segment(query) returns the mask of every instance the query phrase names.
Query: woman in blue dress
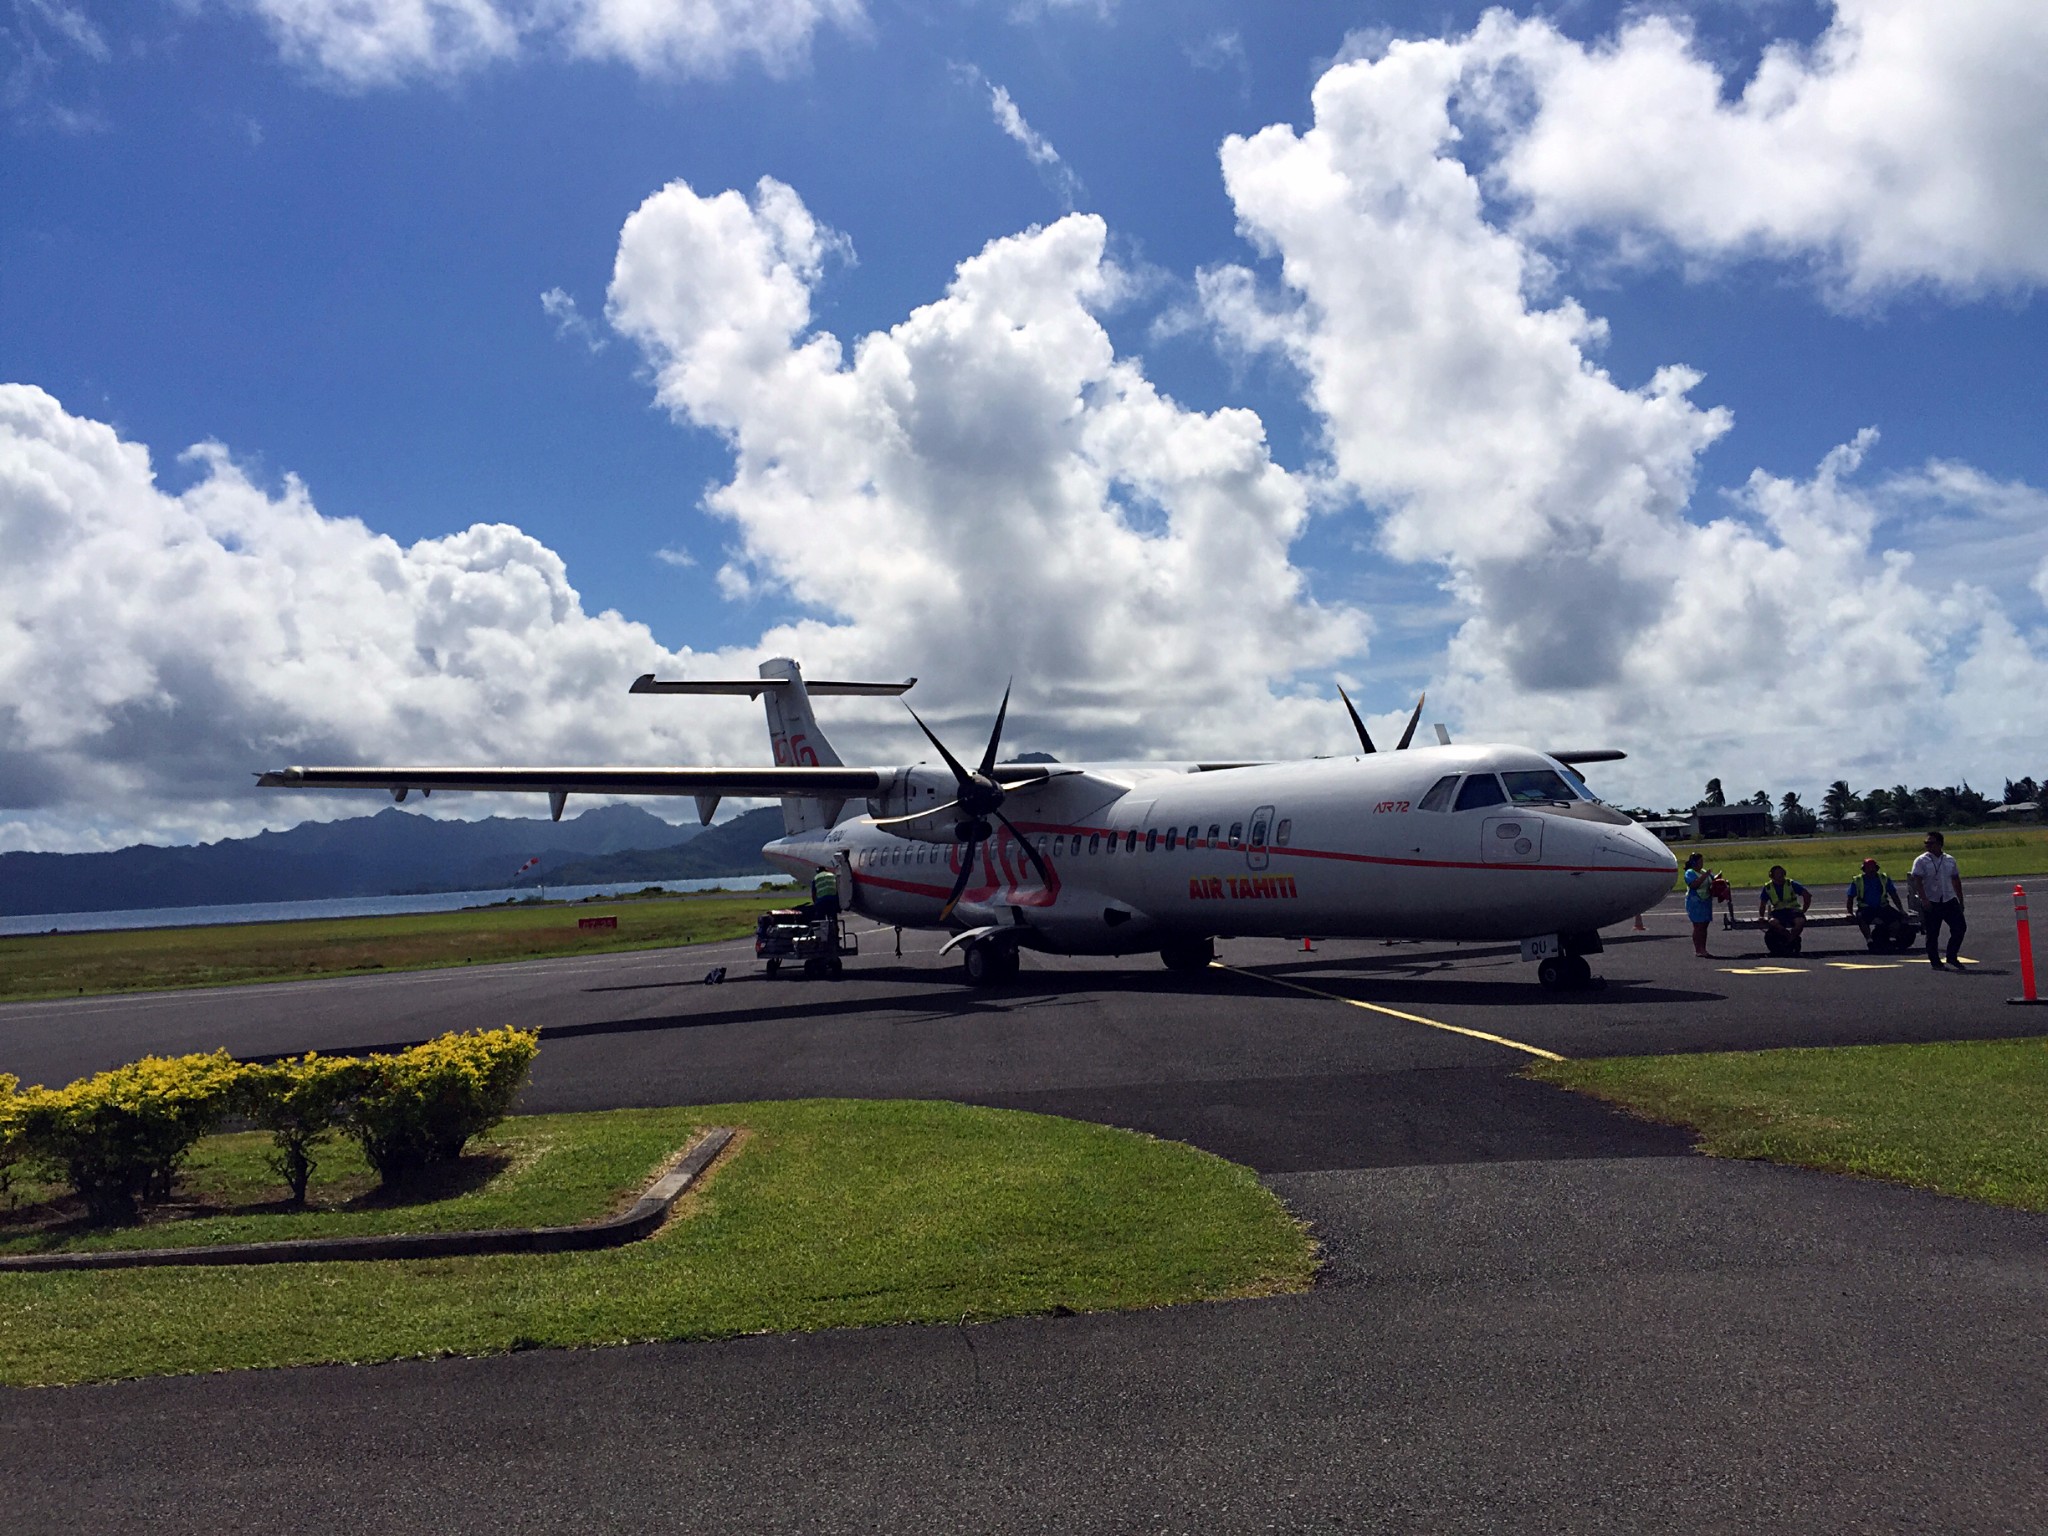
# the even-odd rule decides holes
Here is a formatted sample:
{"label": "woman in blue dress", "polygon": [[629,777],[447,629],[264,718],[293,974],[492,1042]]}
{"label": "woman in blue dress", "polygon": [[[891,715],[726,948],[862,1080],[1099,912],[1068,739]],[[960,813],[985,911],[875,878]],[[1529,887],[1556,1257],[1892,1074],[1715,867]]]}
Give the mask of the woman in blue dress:
{"label": "woman in blue dress", "polygon": [[1685,889],[1686,914],[1693,927],[1693,939],[1696,956],[1704,958],[1712,958],[1707,948],[1709,929],[1713,917],[1712,876],[1703,866],[1703,854],[1694,851],[1687,859],[1682,876]]}

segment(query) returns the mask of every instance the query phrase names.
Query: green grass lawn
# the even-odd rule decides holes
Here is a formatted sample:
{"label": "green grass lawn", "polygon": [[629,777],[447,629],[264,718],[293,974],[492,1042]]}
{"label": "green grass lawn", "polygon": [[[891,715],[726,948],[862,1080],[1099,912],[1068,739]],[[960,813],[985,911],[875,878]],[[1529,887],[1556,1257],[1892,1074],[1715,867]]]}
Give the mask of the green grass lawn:
{"label": "green grass lawn", "polygon": [[[751,934],[757,913],[794,899],[787,889],[772,893],[709,893],[666,899],[637,899],[567,904],[501,906],[456,912],[190,927],[0,937],[0,1001],[86,994],[265,982],[701,943]],[[616,916],[617,929],[579,929],[579,918]]]}
{"label": "green grass lawn", "polygon": [[514,1117],[474,1143],[460,1163],[394,1197],[376,1190],[376,1178],[353,1141],[338,1137],[316,1148],[317,1166],[304,1211],[285,1205],[286,1188],[265,1164],[271,1138],[259,1132],[207,1136],[180,1172],[176,1200],[133,1226],[91,1227],[71,1207],[61,1186],[42,1186],[16,1172],[9,1198],[0,1200],[0,1253],[125,1249],[401,1232],[466,1230],[514,1225],[566,1225],[598,1219],[624,1206],[703,1124],[673,1110]]}
{"label": "green grass lawn", "polygon": [[[1738,890],[1747,888],[1751,894],[1765,882],[1772,864],[1783,864],[1791,876],[1815,891],[1816,907],[1838,908],[1842,892],[1865,857],[1875,857],[1898,885],[1903,899],[1911,862],[1923,848],[1925,832],[1912,832],[1762,841],[1722,840],[1673,845],[1680,862],[1692,851],[1701,851],[1708,868],[1724,873]],[[1952,830],[1945,833],[1947,851],[1955,856],[1964,878],[2048,875],[2048,826],[2017,826],[1983,830]]]}
{"label": "green grass lawn", "polygon": [[[577,1121],[632,1127],[616,1144],[672,1150],[703,1124],[743,1126],[748,1137],[654,1239],[603,1252],[352,1263],[0,1275],[0,1384],[51,1384],[240,1367],[358,1361],[902,1322],[946,1323],[1021,1314],[1143,1307],[1299,1290],[1309,1285],[1316,1260],[1307,1234],[1248,1170],[1180,1144],[1075,1121],[934,1102],[797,1101],[509,1121],[498,1140],[564,1138]],[[555,1199],[538,1173],[524,1184],[527,1197]]]}
{"label": "green grass lawn", "polygon": [[2023,1210],[2048,1210],[2048,1039],[2031,1039],[1617,1058],[1536,1063],[1528,1075],[1596,1096],[1650,1119],[1696,1130],[1701,1150],[1715,1156],[1763,1159],[1902,1183]]}

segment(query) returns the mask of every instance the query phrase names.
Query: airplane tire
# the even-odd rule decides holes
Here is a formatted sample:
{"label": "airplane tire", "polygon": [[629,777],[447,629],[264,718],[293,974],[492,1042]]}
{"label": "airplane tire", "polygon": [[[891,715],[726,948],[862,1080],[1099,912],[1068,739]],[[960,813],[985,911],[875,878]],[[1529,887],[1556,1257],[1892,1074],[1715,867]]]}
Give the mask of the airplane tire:
{"label": "airplane tire", "polygon": [[1591,987],[1593,980],[1590,964],[1583,956],[1573,955],[1565,958],[1564,969],[1566,986],[1574,991]]}
{"label": "airplane tire", "polygon": [[1001,978],[1001,965],[994,946],[984,940],[975,940],[963,949],[963,970],[968,984],[978,987],[992,985]]}
{"label": "airplane tire", "polygon": [[1182,939],[1162,943],[1160,951],[1162,962],[1170,970],[1186,973],[1205,971],[1214,959],[1213,941],[1207,938],[1194,940]]}
{"label": "airplane tire", "polygon": [[1540,986],[1546,991],[1561,991],[1567,985],[1565,971],[1561,958],[1551,957],[1543,960],[1538,965],[1537,978]]}

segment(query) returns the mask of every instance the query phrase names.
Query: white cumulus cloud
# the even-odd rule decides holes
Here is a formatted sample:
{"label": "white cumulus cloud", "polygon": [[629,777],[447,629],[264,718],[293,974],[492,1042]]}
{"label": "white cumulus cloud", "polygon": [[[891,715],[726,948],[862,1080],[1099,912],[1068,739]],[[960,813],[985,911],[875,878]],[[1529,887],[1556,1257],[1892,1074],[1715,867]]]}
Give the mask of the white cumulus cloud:
{"label": "white cumulus cloud", "polygon": [[995,242],[961,264],[946,293],[894,326],[843,343],[811,326],[810,296],[839,241],[816,223],[793,189],[765,178],[749,197],[670,184],[626,220],[609,297],[612,324],[642,347],[656,372],[659,399],[680,419],[726,436],[735,472],[707,501],[738,537],[722,582],[734,591],[785,591],[819,616],[771,631],[762,645],[801,656],[818,671],[887,676],[922,672],[921,695],[983,728],[1007,677],[1017,677],[1019,715],[1057,727],[1057,751],[1240,752],[1255,744],[1336,742],[1341,713],[1291,697],[1294,673],[1337,667],[1364,647],[1360,616],[1314,600],[1288,553],[1309,515],[1306,488],[1271,459],[1259,419],[1249,411],[1192,412],[1159,393],[1134,361],[1117,356],[1098,316],[1122,294],[1124,277],[1105,257],[1103,221],[1081,214]]}
{"label": "white cumulus cloud", "polygon": [[422,78],[448,78],[534,49],[621,63],[650,75],[717,75],[750,58],[775,74],[801,65],[813,35],[821,26],[860,27],[866,15],[859,0],[234,0],[261,18],[287,59],[338,85],[357,90]]}
{"label": "white cumulus cloud", "polygon": [[[1243,345],[1283,349],[1301,368],[1337,473],[1374,512],[1380,546],[1398,560],[1441,570],[1467,615],[1451,640],[1446,671],[1454,708],[1485,734],[1624,745],[1640,760],[1614,781],[1668,794],[1710,772],[1743,772],[1775,785],[1816,783],[1857,768],[1945,780],[2020,770],[2048,725],[2048,668],[2039,643],[1984,589],[1926,578],[1877,536],[1883,503],[1911,493],[1911,484],[1864,488],[1856,478],[1869,436],[1836,450],[1805,482],[1755,475],[1721,515],[1702,521],[1692,505],[1698,455],[1733,424],[1726,413],[1693,401],[1700,377],[1676,364],[1631,388],[1591,360],[1604,326],[1570,298],[1542,300],[1556,276],[1526,235],[1490,220],[1480,180],[1461,160],[1451,104],[1469,63],[1463,43],[1409,42],[1334,68],[1317,85],[1309,130],[1277,126],[1225,144],[1222,167],[1244,233],[1279,262],[1280,294],[1265,293],[1246,269],[1207,272],[1201,285],[1213,319]],[[2038,508],[2038,491],[1995,484],[1960,466],[1930,466],[1919,478],[1949,497]]]}
{"label": "white cumulus cloud", "polygon": [[1774,44],[1747,81],[1732,81],[1701,51],[1683,20],[1664,14],[1639,15],[1599,45],[1578,44],[1549,23],[1493,12],[1453,52],[1471,73],[1470,103],[1512,136],[1495,170],[1500,187],[1522,203],[1527,229],[1544,237],[1598,230],[1699,257],[1786,256],[1817,260],[1844,295],[1858,299],[1915,282],[1963,292],[2033,286],[2048,279],[2048,7],[2035,0],[1835,0],[1829,27],[1811,47]]}
{"label": "white cumulus cloud", "polygon": [[252,771],[299,761],[680,762],[762,753],[759,722],[737,711],[669,712],[623,695],[634,675],[738,664],[672,653],[617,613],[586,613],[558,556],[514,527],[490,523],[404,547],[352,520],[323,517],[296,481],[272,495],[252,484],[217,445],[194,450],[202,478],[175,496],[158,487],[147,450],[30,386],[0,385],[0,824],[14,845],[64,848],[141,835],[181,840],[375,808],[357,797],[288,799],[253,787]]}

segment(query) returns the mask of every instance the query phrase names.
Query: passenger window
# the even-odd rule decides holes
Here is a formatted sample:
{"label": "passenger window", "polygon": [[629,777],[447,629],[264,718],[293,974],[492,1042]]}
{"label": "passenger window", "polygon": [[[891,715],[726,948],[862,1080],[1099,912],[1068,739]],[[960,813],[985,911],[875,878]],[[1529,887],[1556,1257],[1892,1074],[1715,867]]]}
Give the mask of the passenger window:
{"label": "passenger window", "polygon": [[1186,844],[1191,849],[1197,845],[1199,837],[1199,824],[1189,826],[1186,832]]}
{"label": "passenger window", "polygon": [[1418,802],[1417,807],[1420,811],[1441,812],[1451,809],[1453,793],[1457,783],[1457,775],[1447,775],[1436,782]]}
{"label": "passenger window", "polygon": [[1265,847],[1267,824],[1263,819],[1253,821],[1251,832],[1251,846],[1256,847]]}
{"label": "passenger window", "polygon": [[1089,846],[1088,850],[1090,854],[1094,854],[1098,852],[1100,839],[1100,834],[1091,834],[1089,838]]}
{"label": "passenger window", "polygon": [[1242,839],[1243,823],[1231,823],[1228,835],[1228,845],[1234,849],[1242,846]]}
{"label": "passenger window", "polygon": [[1053,839],[1053,856],[1058,857],[1063,857],[1065,853],[1065,835],[1056,835]]}
{"label": "passenger window", "polygon": [[1105,854],[1113,855],[1117,850],[1120,839],[1120,834],[1112,832],[1105,835]]}
{"label": "passenger window", "polygon": [[1178,834],[1178,828],[1169,828],[1166,833],[1165,844],[1166,851],[1175,851]]}
{"label": "passenger window", "polygon": [[1276,846],[1284,847],[1289,845],[1291,837],[1291,819],[1280,819],[1275,830],[1274,841]]}
{"label": "passenger window", "polygon": [[1457,797],[1455,809],[1460,812],[1507,803],[1507,798],[1495,776],[1489,773],[1471,775],[1466,778]]}
{"label": "passenger window", "polygon": [[1207,841],[1209,846],[1214,847],[1219,843],[1220,835],[1220,824],[1211,824],[1208,830]]}
{"label": "passenger window", "polygon": [[1042,834],[1037,840],[1036,849],[1041,856],[1045,855],[1048,849],[1048,838]]}
{"label": "passenger window", "polygon": [[1145,844],[1147,852],[1155,851],[1158,845],[1158,833],[1156,829],[1148,829],[1145,835]]}
{"label": "passenger window", "polygon": [[1138,831],[1134,828],[1127,833],[1125,841],[1125,852],[1135,852],[1138,838]]}

